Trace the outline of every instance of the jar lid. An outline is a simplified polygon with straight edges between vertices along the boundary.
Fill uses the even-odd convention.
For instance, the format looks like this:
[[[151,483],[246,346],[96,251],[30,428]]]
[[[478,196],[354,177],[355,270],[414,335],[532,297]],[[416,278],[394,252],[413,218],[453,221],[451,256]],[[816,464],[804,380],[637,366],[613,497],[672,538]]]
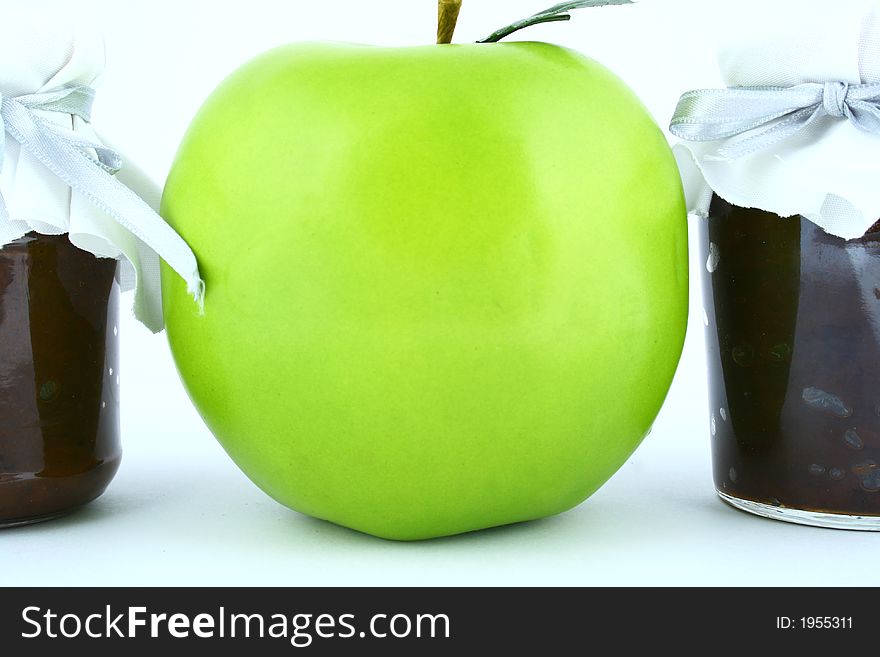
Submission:
[[[88,27],[71,27],[60,20],[49,22],[39,12],[17,9],[15,30],[7,30],[0,42],[0,133],[5,139],[0,148],[0,247],[31,233],[68,234],[72,244],[99,257],[119,259],[118,277],[123,290],[135,289],[134,315],[155,333],[163,328],[160,277],[160,258],[165,260],[184,280],[197,301],[203,300],[204,288],[192,250],[157,214],[161,191],[149,178],[107,146],[90,124],[90,111],[95,85],[105,66],[104,40]]]
[[[686,140],[674,147],[691,212],[706,217],[713,192],[736,206],[766,210],[784,217],[802,215],[831,234],[847,239],[862,237],[880,217],[880,39],[880,0],[839,0],[833,3],[798,0],[762,1],[735,7],[740,20],[730,16],[728,37],[723,35],[717,58],[727,90],[700,90],[683,95],[670,130]]]

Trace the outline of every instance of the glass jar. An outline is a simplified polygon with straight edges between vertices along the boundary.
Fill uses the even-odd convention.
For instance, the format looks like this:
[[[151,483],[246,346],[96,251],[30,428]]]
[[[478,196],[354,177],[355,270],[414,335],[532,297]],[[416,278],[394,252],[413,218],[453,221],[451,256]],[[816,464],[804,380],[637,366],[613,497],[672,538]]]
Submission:
[[[70,511],[98,497],[111,481],[120,463],[118,384],[118,287],[115,281],[116,260],[100,259],[73,246],[66,236],[29,235],[0,249],[0,527],[47,520]]]
[[[701,246],[704,259],[703,286],[711,408],[710,424],[715,486],[722,499],[736,507],[763,516],[804,524],[843,528],[880,530],[880,234],[874,233],[850,242],[830,235],[803,217],[783,218],[765,211],[735,207],[715,196],[707,220],[701,223]]]

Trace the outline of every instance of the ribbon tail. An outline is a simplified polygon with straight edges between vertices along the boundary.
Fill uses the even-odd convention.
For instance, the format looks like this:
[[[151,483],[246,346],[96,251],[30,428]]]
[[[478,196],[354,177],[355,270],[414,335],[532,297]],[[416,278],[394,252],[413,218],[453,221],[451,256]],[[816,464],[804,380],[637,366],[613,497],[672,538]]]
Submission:
[[[860,129],[871,133],[880,134],[880,107],[876,102],[857,101],[849,102],[849,107],[852,113],[851,121]]]
[[[690,141],[713,141],[729,138],[761,127],[788,116],[793,116],[806,107],[813,107],[822,100],[820,85],[808,84],[785,90],[770,88],[711,90],[695,90],[682,95],[670,123],[670,131],[680,138]]]
[[[43,133],[49,132],[68,145],[75,147],[89,155],[95,165],[99,166],[113,176],[122,169],[123,163],[118,153],[114,150],[84,137],[74,129],[61,126],[55,123],[43,121],[38,117],[33,116],[34,120]],[[92,151],[95,157],[91,157]]]
[[[16,102],[29,109],[37,109],[78,116],[90,122],[91,110],[95,95],[94,88],[78,85],[60,89],[57,91],[16,97]]]
[[[203,309],[205,286],[199,272],[196,258],[187,243],[145,202],[110,174],[98,163],[75,146],[67,143],[43,128],[28,109],[21,105],[4,103],[7,132],[55,175],[81,194],[115,221],[162,257],[174,271],[186,281],[188,291]]]
[[[805,128],[821,115],[823,109],[814,106],[802,109],[760,131],[746,135],[741,139],[735,139],[718,150],[718,156],[727,159],[738,159],[768,148],[793,136]]]

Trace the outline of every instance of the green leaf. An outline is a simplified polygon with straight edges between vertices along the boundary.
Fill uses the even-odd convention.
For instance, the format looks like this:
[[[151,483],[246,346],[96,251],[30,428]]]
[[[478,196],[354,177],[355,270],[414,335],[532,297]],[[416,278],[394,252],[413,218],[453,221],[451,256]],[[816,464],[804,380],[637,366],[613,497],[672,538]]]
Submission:
[[[488,43],[497,42],[520,30],[537,24],[570,20],[571,16],[568,12],[574,9],[615,5],[633,4],[633,0],[575,0],[560,3],[548,9],[496,31],[488,37],[477,42],[480,43]]]

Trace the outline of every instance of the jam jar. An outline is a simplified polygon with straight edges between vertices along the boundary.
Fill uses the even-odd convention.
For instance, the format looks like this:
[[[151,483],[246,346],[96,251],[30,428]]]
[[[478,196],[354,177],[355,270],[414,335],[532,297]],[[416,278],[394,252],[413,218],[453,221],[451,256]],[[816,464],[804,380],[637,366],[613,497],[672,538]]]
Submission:
[[[830,235],[802,216],[783,218],[769,212],[734,206],[715,196],[706,220],[701,221],[702,274],[710,393],[710,427],[715,485],[721,498],[735,507],[760,515],[803,524],[841,528],[880,530],[880,233],[870,232],[862,238],[848,241]]]
[[[118,286],[115,280],[116,260],[98,258],[73,246],[66,235],[28,235],[0,249],[0,526],[11,526],[46,520],[68,512],[100,496],[113,477],[120,463],[118,384]]]

